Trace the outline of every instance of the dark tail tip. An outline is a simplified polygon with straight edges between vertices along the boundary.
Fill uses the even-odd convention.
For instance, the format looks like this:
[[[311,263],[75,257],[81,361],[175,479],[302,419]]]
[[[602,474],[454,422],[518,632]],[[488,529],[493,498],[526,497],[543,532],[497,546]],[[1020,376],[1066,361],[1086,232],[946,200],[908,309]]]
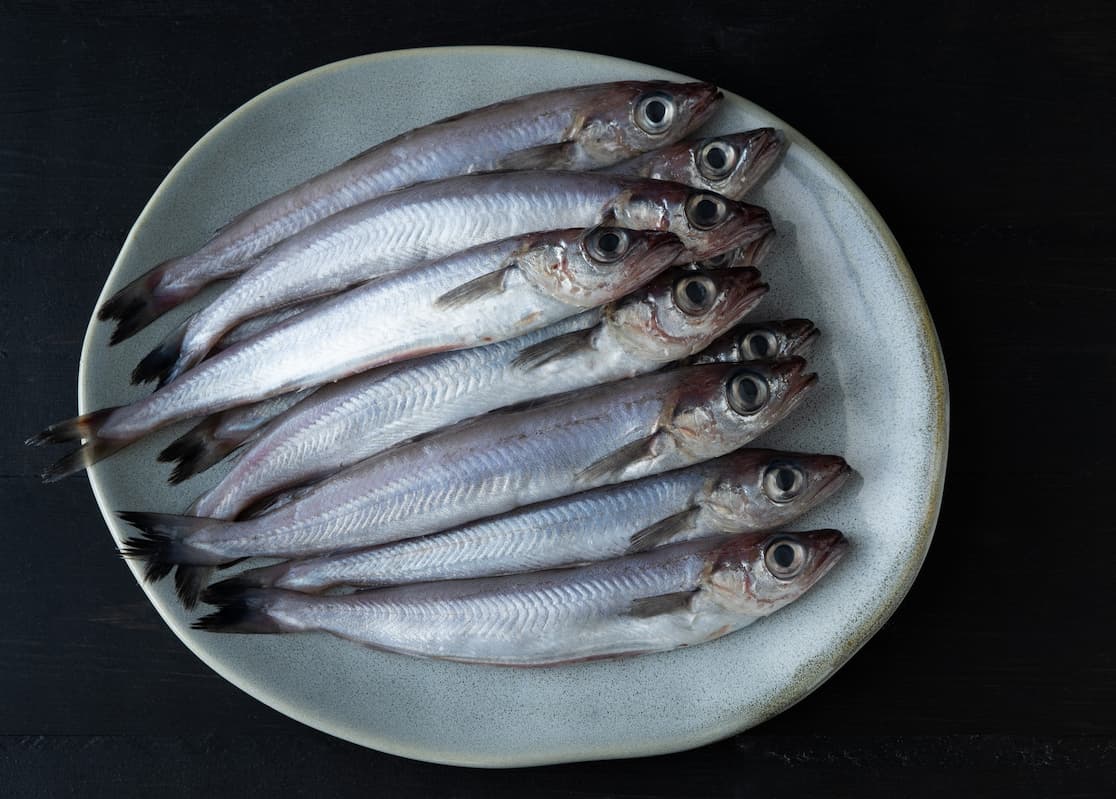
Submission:
[[[179,565],[175,572],[175,581],[176,593],[186,609],[194,609],[213,571],[213,566]]]
[[[144,328],[168,310],[192,294],[174,299],[158,291],[163,275],[175,258],[156,267],[127,285],[103,304],[96,314],[101,321],[117,320],[117,325],[110,339],[110,346],[125,340]]]
[[[215,438],[214,431],[219,421],[217,415],[204,420],[165,448],[158,456],[159,462],[169,462],[178,461],[169,479],[172,484],[179,484],[187,479],[208,469],[222,460],[242,443]]]
[[[224,633],[266,634],[283,632],[280,625],[268,612],[268,591],[246,590],[238,595],[232,596],[222,603],[217,611],[199,619],[191,625],[195,629]]]
[[[189,319],[170,334],[156,347],[142,359],[132,371],[131,382],[137,384],[157,381],[160,388],[183,371],[178,365],[182,354],[182,347]]]
[[[131,537],[126,540],[120,550],[120,554],[127,559],[143,560],[144,564],[144,579],[148,582],[156,582],[168,576],[176,564],[171,557],[170,552],[175,541],[169,536],[153,532],[144,532],[141,536]]]
[[[108,418],[118,408],[106,408],[52,425],[36,435],[26,440],[26,445],[39,446],[50,443],[63,443],[83,439],[87,442],[44,471],[41,476],[44,482],[54,482],[82,470],[132,443],[133,439],[100,439],[98,434]]]
[[[127,539],[119,552],[124,558],[142,560],[145,564],[145,579],[152,582],[162,579],[168,575],[173,567],[181,565],[210,567],[217,564],[193,550],[183,541],[192,533],[217,522],[207,518],[155,513],[126,511],[117,514],[120,519],[140,530],[140,535]],[[188,590],[192,587],[193,581],[204,576],[200,572],[192,575],[188,573],[181,577],[183,587]],[[197,593],[202,589],[198,586]]]

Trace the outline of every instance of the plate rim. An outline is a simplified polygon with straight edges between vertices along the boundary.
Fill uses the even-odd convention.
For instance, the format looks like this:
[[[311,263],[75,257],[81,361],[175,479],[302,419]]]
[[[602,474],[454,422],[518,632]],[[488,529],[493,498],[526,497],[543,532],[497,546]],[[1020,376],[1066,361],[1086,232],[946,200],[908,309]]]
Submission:
[[[931,402],[933,450],[929,459],[932,471],[927,504],[917,531],[911,535],[912,554],[879,609],[865,622],[860,624],[834,655],[833,665],[810,686],[792,681],[782,693],[769,699],[756,715],[708,728],[707,732],[672,741],[656,740],[628,746],[624,751],[603,751],[583,757],[547,756],[518,754],[504,758],[483,755],[470,757],[379,740],[373,741],[332,725],[328,719],[303,712],[305,708],[286,705],[279,697],[263,696],[249,675],[220,665],[182,636],[168,617],[160,598],[147,589],[140,563],[126,561],[141,589],[168,627],[185,647],[218,675],[263,704],[308,727],[361,746],[394,755],[440,764],[492,768],[517,767],[658,755],[694,749],[750,729],[787,710],[817,690],[845,665],[879,630],[901,605],[922,567],[934,535],[942,501],[948,455],[950,417],[948,377],[938,334],[919,284],[902,249],[876,207],[845,171],[791,124],[750,100],[722,88],[725,97],[772,118],[782,131],[829,172],[848,195],[864,212],[865,218],[892,259],[901,287],[917,316],[926,363]],[[550,54],[588,58],[625,67],[648,68],[671,73],[678,79],[696,80],[657,66],[604,54],[560,48],[505,45],[468,45],[410,48],[365,54],[331,62],[287,78],[249,99],[209,128],[174,164],[146,202],[126,236],[107,276],[116,270],[157,200],[183,167],[226,128],[276,94],[329,73],[358,65],[422,55],[483,55]],[[89,362],[93,352],[94,330],[99,323],[94,312],[84,335],[78,370],[78,413],[89,412]],[[108,509],[99,468],[88,469],[89,483],[99,510],[114,540],[119,545],[118,518]],[[100,307],[108,297],[108,276],[94,307]]]

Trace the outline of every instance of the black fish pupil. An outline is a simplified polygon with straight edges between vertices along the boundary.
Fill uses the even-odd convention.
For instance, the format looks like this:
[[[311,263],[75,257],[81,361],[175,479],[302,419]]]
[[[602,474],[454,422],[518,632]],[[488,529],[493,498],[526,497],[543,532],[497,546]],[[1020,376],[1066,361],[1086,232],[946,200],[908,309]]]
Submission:
[[[661,100],[653,100],[647,104],[645,111],[647,118],[652,122],[657,124],[662,122],[666,115],[666,106]]]
[[[745,405],[750,406],[755,404],[759,394],[759,390],[754,380],[749,378],[745,378],[738,382],[738,392]]]
[[[707,289],[700,281],[691,281],[686,286],[684,290],[687,297],[692,304],[700,306],[704,304],[707,294]]]
[[[776,486],[782,491],[788,491],[793,487],[795,480],[795,476],[792,470],[784,468],[778,470],[776,474]]]
[[[724,167],[727,162],[727,158],[723,150],[715,147],[710,149],[706,155],[706,160],[710,167],[718,170]]]
[[[695,214],[699,222],[711,222],[716,219],[718,210],[715,202],[709,199],[702,199],[696,204]]]
[[[764,358],[769,352],[769,347],[766,338],[762,336],[757,336],[753,338],[752,344],[752,348],[756,355]]]
[[[794,561],[795,556],[793,548],[787,544],[780,544],[775,547],[773,558],[776,564],[781,568],[788,568]]]
[[[604,233],[599,239],[597,244],[602,252],[610,254],[614,253],[618,250],[620,243],[620,237],[615,233]]]

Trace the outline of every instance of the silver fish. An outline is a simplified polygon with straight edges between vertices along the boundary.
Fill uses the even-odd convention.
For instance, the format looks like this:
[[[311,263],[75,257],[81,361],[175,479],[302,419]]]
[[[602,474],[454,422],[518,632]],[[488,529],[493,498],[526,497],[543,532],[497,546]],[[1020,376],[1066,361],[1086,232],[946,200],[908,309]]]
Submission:
[[[165,261],[130,284],[101,306],[98,318],[119,320],[112,343],[125,339],[216,280],[232,277],[243,271],[250,260],[272,246],[332,214],[406,186],[462,174],[505,169],[593,169],[675,141],[701,126],[710,116],[723,95],[712,84],[627,81],[553,90],[501,102],[435,122],[376,145],[333,169],[296,186],[240,214],[194,254]],[[536,228],[568,226],[560,223]]]
[[[603,227],[531,234],[472,248],[430,265],[364,285],[228,349],[153,394],[124,407],[103,409],[53,426],[28,443],[84,438],[86,443],[43,474],[46,480],[56,479],[84,467],[151,432],[174,422],[336,380],[378,365],[426,354],[511,338],[627,293],[675,261],[683,247],[672,233]]]
[[[794,356],[808,357],[821,333],[809,319],[789,319],[764,322],[747,322],[739,325],[712,343],[707,348],[690,359],[691,363],[743,362],[759,360],[775,360]]]
[[[528,504],[691,465],[735,450],[788,415],[817,378],[804,372],[804,360],[746,365],[719,364],[688,367],[620,381],[569,394],[528,409],[486,415],[369,458],[309,488],[278,509],[245,521],[224,521],[188,516],[127,512],[119,515],[144,533],[125,542],[125,555],[145,560],[148,579],[159,579],[179,564],[210,566],[249,556],[303,557],[429,534]]]
[[[784,148],[784,140],[773,128],[762,128],[751,131],[697,139],[663,147],[605,169],[610,173],[672,181],[716,192],[731,199],[739,199],[761,182],[776,164]]]
[[[133,381],[171,380],[201,360],[227,331],[245,319],[306,299],[340,291],[355,284],[413,267],[481,243],[540,230],[585,227],[605,223],[633,229],[670,231],[679,237],[688,250],[686,260],[714,256],[730,248],[749,244],[748,252],[759,258],[768,248],[773,231],[769,215],[762,209],[674,183],[594,173],[530,171],[466,176],[411,187],[336,214],[275,246],[204,309],[191,316],[140,362],[133,373]]]
[[[672,543],[717,535],[778,529],[820,504],[843,484],[851,472],[842,457],[744,449],[698,465],[529,506],[450,531],[343,554],[296,561],[250,570],[210,587],[204,594],[207,603],[247,587],[272,587],[314,593],[341,586],[364,587],[489,576],[537,570],[608,559]]]
[[[195,628],[226,633],[280,633],[322,631],[380,649],[424,657],[508,666],[535,666],[675,649],[713,640],[750,624],[793,602],[825,575],[843,556],[848,542],[838,530],[753,534],[678,543],[648,552],[576,568],[380,589],[341,596],[316,596],[274,589],[247,589],[223,601],[220,610],[195,622]]]
[[[274,491],[317,480],[410,438],[495,409],[651,371],[692,354],[752,310],[767,290],[754,268],[698,272],[675,268],[601,312],[591,312],[519,338],[485,347],[436,355],[394,367],[366,372],[322,388],[265,428],[221,481],[195,503],[191,514],[229,520]],[[186,454],[171,480],[181,481],[215,458],[205,429],[177,444],[177,454]],[[212,448],[225,446],[217,439]]]

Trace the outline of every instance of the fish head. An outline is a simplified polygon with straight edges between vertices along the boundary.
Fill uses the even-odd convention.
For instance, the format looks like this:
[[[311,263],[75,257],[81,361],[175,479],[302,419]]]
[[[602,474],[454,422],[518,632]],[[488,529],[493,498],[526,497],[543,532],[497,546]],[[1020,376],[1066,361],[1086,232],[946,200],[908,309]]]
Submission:
[[[712,191],[730,199],[740,199],[772,169],[783,149],[783,138],[771,127],[746,132],[729,134],[689,141],[655,151],[646,157],[650,162],[644,174],[659,180],[669,180]]]
[[[682,83],[662,81],[625,81],[610,85],[608,91],[582,112],[572,138],[578,143],[587,163],[604,165],[675,143],[698,128],[710,118],[724,96],[714,84],[700,82]]]
[[[746,364],[712,364],[684,367],[686,373],[680,382],[683,387],[676,402],[670,425],[675,440],[696,459],[705,459],[731,452],[769,429],[793,411],[817,381],[817,375],[805,372],[806,362],[799,357],[781,361],[765,361]]]
[[[704,585],[708,596],[726,611],[752,616],[765,616],[798,599],[836,565],[848,550],[848,540],[838,530],[818,530],[807,532],[782,532],[761,536],[742,536],[726,541],[723,546],[712,552]]]
[[[684,247],[675,235],[669,232],[652,230],[635,230],[607,225],[592,228],[557,231],[535,237],[527,247],[516,255],[515,264],[538,289],[561,301],[578,307],[591,308],[610,302],[636,289],[674,263],[684,251]]]
[[[774,229],[769,213],[763,208],[729,199],[714,192],[699,190],[664,181],[648,181],[630,191],[628,205],[622,212],[642,222],[635,227],[656,227],[669,230],[677,235],[687,247],[687,260],[691,261],[714,257],[731,250],[738,249],[733,265],[756,266],[769,249],[774,238]]]
[[[606,313],[606,323],[627,352],[664,363],[686,357],[703,348],[756,306],[769,289],[755,269],[710,270],[676,267],[665,272],[645,286],[615,303]]]
[[[754,529],[776,529],[815,507],[834,493],[846,482],[852,471],[844,459],[834,455],[798,453],[759,449],[742,449],[707,463],[711,483],[701,504],[703,512],[717,529],[729,532],[741,530],[741,519],[748,519],[748,526]]]
[[[738,363],[762,360],[780,360],[795,356],[807,357],[821,333],[809,319],[791,319],[753,323],[742,323],[713,343],[695,359],[695,363],[722,362],[734,362]]]

